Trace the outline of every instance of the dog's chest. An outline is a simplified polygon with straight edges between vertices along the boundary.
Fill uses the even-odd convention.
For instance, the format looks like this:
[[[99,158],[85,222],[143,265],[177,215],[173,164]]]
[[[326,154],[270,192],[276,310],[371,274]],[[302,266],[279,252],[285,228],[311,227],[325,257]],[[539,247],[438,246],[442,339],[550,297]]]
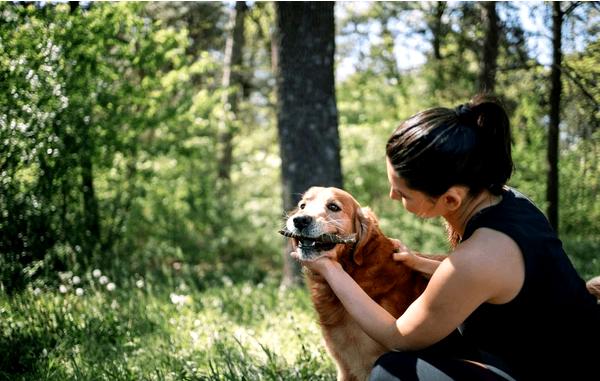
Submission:
[[[343,323],[334,327],[323,327],[323,335],[329,351],[336,360],[339,378],[343,380],[367,380],[371,369],[376,359],[385,352],[385,348],[380,345],[370,338],[358,325],[358,324],[348,316]]]

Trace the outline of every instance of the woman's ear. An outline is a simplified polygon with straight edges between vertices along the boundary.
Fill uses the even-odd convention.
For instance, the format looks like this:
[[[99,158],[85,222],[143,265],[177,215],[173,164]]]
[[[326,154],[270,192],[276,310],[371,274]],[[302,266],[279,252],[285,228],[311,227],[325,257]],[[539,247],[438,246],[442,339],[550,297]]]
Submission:
[[[451,186],[440,198],[441,202],[443,203],[443,207],[448,211],[453,212],[460,208],[466,196],[468,191],[466,187],[460,186]]]

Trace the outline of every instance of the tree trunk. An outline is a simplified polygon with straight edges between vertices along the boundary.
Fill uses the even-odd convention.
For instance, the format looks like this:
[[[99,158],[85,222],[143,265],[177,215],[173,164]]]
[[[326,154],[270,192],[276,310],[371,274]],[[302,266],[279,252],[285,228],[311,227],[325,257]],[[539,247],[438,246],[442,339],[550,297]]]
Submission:
[[[483,2],[486,24],[486,31],[483,50],[483,55],[479,79],[479,91],[483,92],[494,93],[495,87],[499,39],[499,23],[496,8],[496,2]]]
[[[338,117],[335,94],[334,71],[335,31],[333,2],[276,2],[276,11],[278,34],[277,61],[278,107],[277,115],[282,171],[283,207],[287,212],[295,206],[303,193],[312,185],[342,187],[342,179],[340,157],[340,143],[338,131]],[[288,246],[284,252],[284,272],[283,285],[297,284],[300,280],[298,264],[288,256],[292,248]]]
[[[219,146],[218,175],[219,179],[227,181],[230,179],[230,170],[232,165],[234,128],[232,123],[238,111],[238,104],[243,92],[242,63],[242,55],[244,44],[244,19],[247,8],[245,1],[237,1],[231,16],[231,31],[226,43],[224,68],[222,82],[222,87],[228,90],[224,94],[222,101],[224,105],[224,116],[219,127]]]
[[[78,9],[79,5],[79,1],[69,1],[70,13],[73,14]]]
[[[441,50],[442,42],[444,35],[442,18],[446,8],[447,4],[442,1],[438,1],[436,4],[432,20],[431,19],[430,27],[433,37],[432,41],[433,53],[433,57],[436,61],[440,61],[442,58]]]
[[[447,8],[447,3],[442,1],[438,1],[433,3],[426,3],[422,5],[422,9],[426,16],[427,27],[431,33],[432,37],[431,41],[432,47],[432,58],[429,62],[433,65],[434,75],[430,83],[431,91],[435,93],[445,88],[446,85],[443,61],[442,48],[447,33],[447,29],[443,21],[443,16]]]
[[[553,10],[553,60],[551,72],[550,114],[550,120],[548,134],[547,156],[548,164],[548,171],[546,195],[547,203],[547,216],[550,223],[558,234],[558,201],[559,187],[558,164],[559,130],[560,119],[561,87],[561,73],[562,51],[561,45],[562,31],[563,13],[561,9],[561,2],[552,2]]]
[[[91,255],[100,239],[100,225],[98,204],[95,192],[93,173],[93,165],[90,150],[85,149],[86,141],[80,153],[80,158],[81,180],[83,203],[84,223],[85,225],[83,242],[85,246],[84,248],[87,255]]]

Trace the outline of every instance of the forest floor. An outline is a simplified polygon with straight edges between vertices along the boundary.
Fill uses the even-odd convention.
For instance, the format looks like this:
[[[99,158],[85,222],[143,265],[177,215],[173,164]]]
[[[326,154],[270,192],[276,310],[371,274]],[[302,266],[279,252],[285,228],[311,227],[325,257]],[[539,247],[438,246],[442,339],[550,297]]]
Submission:
[[[307,291],[303,288],[280,290],[275,279],[255,284],[249,282],[237,284],[224,275],[221,284],[201,290],[182,279],[174,280],[172,285],[154,285],[151,281],[138,278],[122,284],[91,274],[63,276],[63,283],[54,290],[29,290],[11,297],[0,295],[0,380],[281,380],[335,380],[335,367],[325,351]]]
[[[12,296],[0,293],[0,380],[248,380],[335,380],[335,366],[325,350],[308,292],[304,287],[281,289],[277,276],[261,281],[240,281],[214,271],[211,281],[203,283],[190,274],[173,272],[167,277],[122,276],[113,278],[98,269],[84,274],[59,273],[58,282],[38,288],[31,287]],[[600,274],[600,245],[595,241],[570,239],[565,245],[575,266],[585,280]]]

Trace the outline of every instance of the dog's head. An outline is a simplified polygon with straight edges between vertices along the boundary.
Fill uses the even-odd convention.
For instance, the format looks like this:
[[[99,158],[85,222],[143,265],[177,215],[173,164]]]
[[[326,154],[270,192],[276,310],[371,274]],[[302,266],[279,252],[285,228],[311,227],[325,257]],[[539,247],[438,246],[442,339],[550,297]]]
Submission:
[[[339,259],[342,254],[353,251],[353,259],[358,265],[362,264],[361,248],[367,242],[368,237],[377,222],[369,208],[361,208],[358,202],[348,193],[338,188],[312,187],[305,192],[297,207],[288,217],[285,228],[279,232],[292,239],[295,248],[301,259],[314,259],[328,252],[335,259]]]

